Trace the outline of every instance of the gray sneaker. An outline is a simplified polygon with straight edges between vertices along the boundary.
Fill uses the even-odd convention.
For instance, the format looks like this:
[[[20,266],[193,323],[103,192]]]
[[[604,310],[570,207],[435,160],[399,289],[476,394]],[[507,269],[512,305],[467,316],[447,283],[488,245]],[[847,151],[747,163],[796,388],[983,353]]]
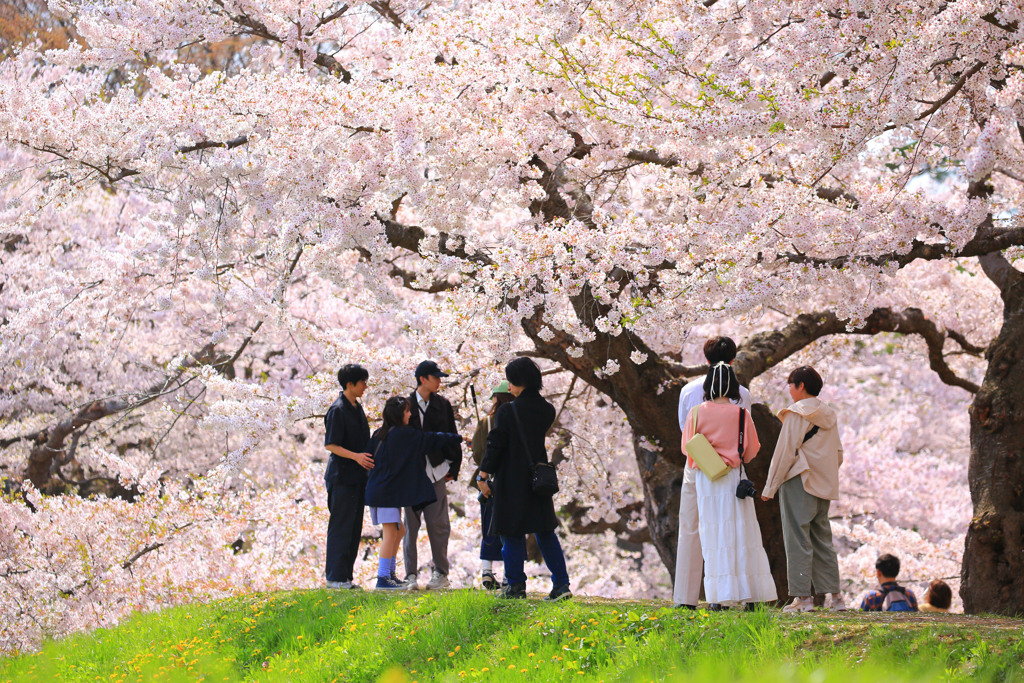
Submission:
[[[450,588],[450,582],[447,576],[433,569],[430,580],[426,583],[425,588],[428,590],[441,590]]]
[[[353,590],[355,591],[362,590],[361,587],[351,581],[340,582],[327,580],[326,584],[326,588],[331,589]]]
[[[413,572],[406,576],[405,581],[408,590],[414,591],[419,589],[417,583],[418,578],[417,573]]]

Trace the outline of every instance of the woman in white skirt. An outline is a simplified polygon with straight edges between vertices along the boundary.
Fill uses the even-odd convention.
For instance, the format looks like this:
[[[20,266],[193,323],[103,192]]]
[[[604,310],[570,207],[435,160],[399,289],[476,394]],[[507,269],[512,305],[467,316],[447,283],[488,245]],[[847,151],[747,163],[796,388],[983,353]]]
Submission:
[[[727,363],[718,363],[710,369],[704,383],[704,403],[692,409],[687,419],[682,441],[682,451],[686,454],[686,444],[696,433],[703,434],[730,468],[724,476],[712,482],[701,470],[696,473],[696,488],[700,539],[704,561],[704,588],[706,602],[730,605],[775,601],[777,594],[757,521],[752,497],[737,498],[737,486],[741,480],[740,465],[753,459],[761,446],[751,416],[739,407],[739,383],[732,368]],[[688,457],[687,467],[697,467],[696,463]],[[741,420],[743,433],[743,447],[740,453]]]

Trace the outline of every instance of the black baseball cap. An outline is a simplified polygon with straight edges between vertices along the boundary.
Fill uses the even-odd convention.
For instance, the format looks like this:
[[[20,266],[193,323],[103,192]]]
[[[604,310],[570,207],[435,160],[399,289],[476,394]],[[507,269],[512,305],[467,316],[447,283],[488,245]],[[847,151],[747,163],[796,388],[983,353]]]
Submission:
[[[431,360],[425,360],[418,364],[415,371],[415,376],[417,379],[424,376],[447,377],[448,373],[442,372],[436,362]]]

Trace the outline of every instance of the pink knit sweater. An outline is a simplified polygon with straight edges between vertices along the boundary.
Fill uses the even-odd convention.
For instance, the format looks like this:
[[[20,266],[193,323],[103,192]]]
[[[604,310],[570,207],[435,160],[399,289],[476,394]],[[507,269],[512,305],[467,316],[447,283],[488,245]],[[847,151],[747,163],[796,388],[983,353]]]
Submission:
[[[686,442],[697,433],[703,434],[723,459],[733,468],[738,467],[740,463],[738,448],[740,407],[731,403],[720,403],[707,401],[692,409],[688,415],[682,439],[682,451],[686,454]],[[748,462],[756,456],[760,445],[754,424],[748,410],[745,417],[743,462]],[[694,419],[693,411],[697,411],[697,427],[694,431]],[[688,457],[688,467],[696,467],[695,462]]]

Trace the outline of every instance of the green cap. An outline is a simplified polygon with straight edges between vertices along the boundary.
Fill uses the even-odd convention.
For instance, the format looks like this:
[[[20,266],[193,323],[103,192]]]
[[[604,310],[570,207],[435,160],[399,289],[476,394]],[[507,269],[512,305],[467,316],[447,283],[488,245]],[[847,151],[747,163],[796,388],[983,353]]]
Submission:
[[[490,398],[494,398],[498,394],[506,394],[510,393],[509,388],[509,384],[507,380],[502,380],[496,388],[492,392]]]

